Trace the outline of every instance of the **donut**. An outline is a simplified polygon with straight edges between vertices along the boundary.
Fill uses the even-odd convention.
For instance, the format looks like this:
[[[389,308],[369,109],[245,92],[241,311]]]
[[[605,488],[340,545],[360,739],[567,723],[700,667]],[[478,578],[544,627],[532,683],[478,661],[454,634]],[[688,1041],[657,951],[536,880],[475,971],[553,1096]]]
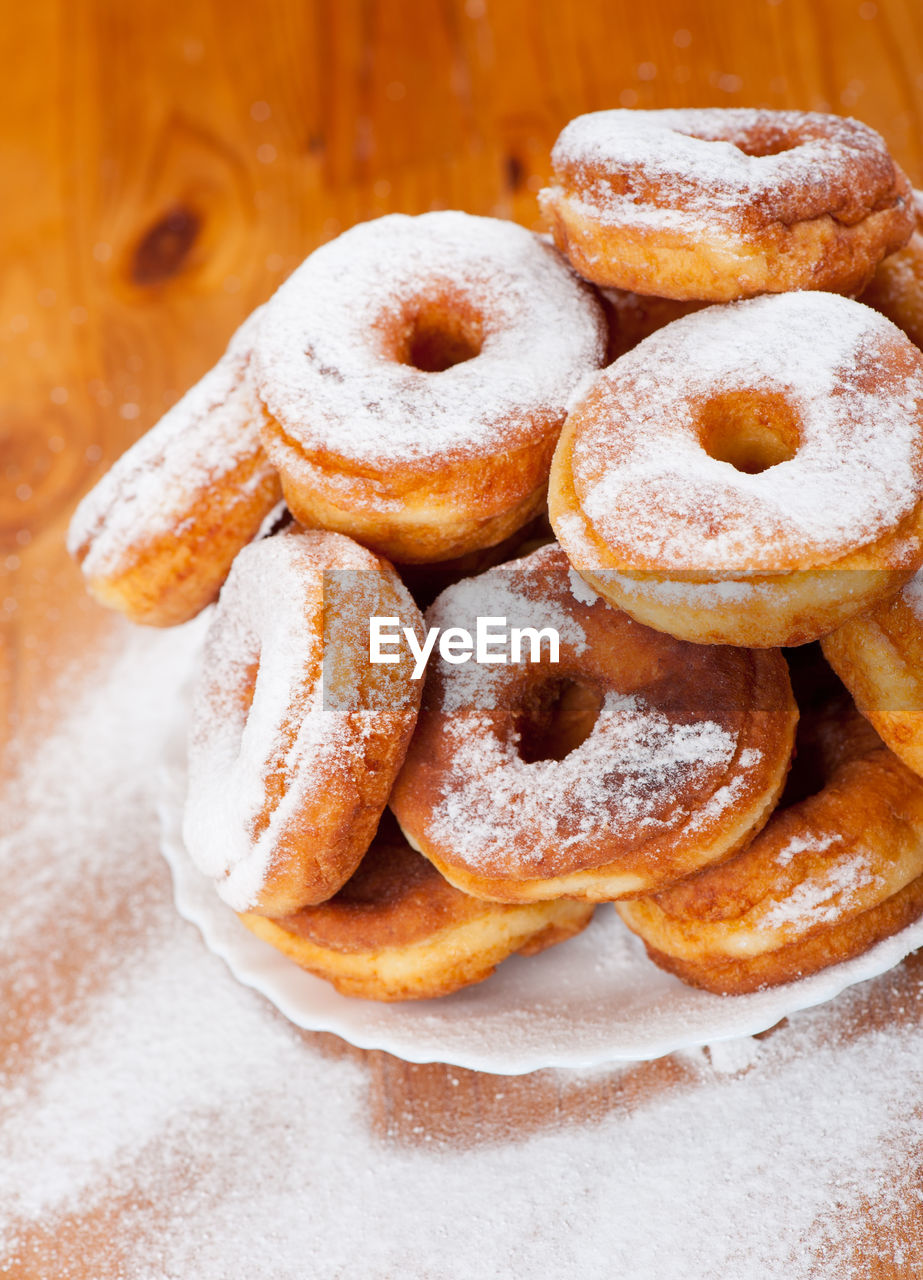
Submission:
[[[825,656],[851,693],[859,710],[873,725],[888,747],[915,773],[923,776],[923,573],[918,572],[898,594],[846,623],[821,641]]]
[[[281,916],[329,898],[351,877],[371,841],[407,747],[418,710],[421,682],[412,680],[412,657],[403,653],[395,663],[372,665],[369,652],[369,617],[396,616],[407,627],[421,628],[420,614],[390,565],[342,535],[291,528],[243,549],[238,556],[223,588],[208,632],[193,705],[189,745],[189,782],[183,829],[185,844],[196,867],[216,880],[219,896],[236,910]]]
[[[913,191],[915,229],[907,245],[883,260],[877,268],[868,286],[859,300],[883,313],[904,332],[917,347],[923,348],[923,192]]]
[[[710,867],[655,895],[615,904],[622,919],[644,942],[651,960],[689,984],[722,994],[738,994],[789,982],[860,954],[916,919],[923,911],[923,782],[889,751],[853,707],[839,700],[822,713],[827,724],[811,730],[820,789],[795,804],[779,809],[748,848],[720,866]]]
[[[739,849],[769,817],[788,771],[796,714],[784,658],[776,652],[688,645],[641,626],[588,591],[556,544],[447,589],[425,615],[428,626],[475,628],[475,617],[506,618],[507,628],[554,628],[559,640],[556,663],[549,640],[530,661],[453,664],[442,658],[430,662],[418,726],[389,803],[411,845],[421,851],[453,885],[477,897],[520,903],[563,897],[598,902],[649,891]]]
[[[222,359],[167,414],[117,461],[80,503],[69,527],[68,548],[80,565],[89,590],[102,604],[120,611],[136,622],[159,626],[178,624],[192,618],[215,599],[237,552],[256,536],[264,519],[281,497],[280,482],[259,441],[259,425],[262,414],[250,381],[250,352],[259,317],[258,311],[237,331]]]
[[[276,919],[245,912],[239,917],[250,930],[306,970],[330,982],[343,995],[386,1001],[430,998],[445,995],[488,978],[499,963],[514,953],[533,955],[580,932],[590,921],[595,907],[574,901],[556,901],[515,906],[476,900],[449,885],[430,862],[409,847],[389,813],[384,815],[381,826],[356,872],[330,901]]]
[[[557,538],[581,576],[597,591],[644,624],[694,642],[768,647],[800,644],[817,638],[901,588],[923,561],[923,356],[896,327],[872,309],[836,295],[802,291],[707,308],[657,331],[596,378],[567,420],[552,465],[548,509]]]
[[[581,275],[597,284],[670,298],[727,301],[760,294],[815,289],[853,294],[865,286],[879,261],[908,241],[914,224],[910,185],[876,132],[855,120],[826,114],[741,108],[640,111],[607,110],[579,116],[565,127],[552,149],[553,181],[538,197],[556,244]]]
[[[584,377],[601,366],[605,352],[605,321],[596,298],[549,243],[513,223],[454,212],[436,212],[413,217],[396,214],[358,225],[313,253],[268,303],[254,346],[256,382],[265,413],[262,434],[267,453],[279,470],[287,502],[302,524],[340,531],[398,562],[415,563],[450,559],[499,543],[544,506],[549,463],[571,394]]]

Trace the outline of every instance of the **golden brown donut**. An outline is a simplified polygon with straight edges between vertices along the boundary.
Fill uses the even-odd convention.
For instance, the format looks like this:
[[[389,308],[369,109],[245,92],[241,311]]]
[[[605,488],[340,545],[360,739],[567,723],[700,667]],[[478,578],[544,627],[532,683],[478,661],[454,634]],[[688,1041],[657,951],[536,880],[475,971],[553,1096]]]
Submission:
[[[256,378],[265,413],[263,443],[280,472],[287,502],[303,524],[342,531],[401,564],[447,560],[499,543],[543,507],[551,457],[573,389],[605,358],[605,321],[594,293],[546,241],[515,224],[451,211],[411,217],[396,214],[358,225],[314,253],[267,304],[255,345]]]
[[[815,639],[900,589],[923,561],[923,355],[895,326],[871,309],[837,295],[804,291],[705,308],[659,330],[596,377],[567,420],[553,461],[548,508],[556,535],[578,572],[606,598],[649,626],[694,642],[756,646],[796,645]]]
[[[198,869],[215,878],[220,896],[236,910],[277,916],[328,899],[352,876],[371,840],[404,757],[417,714],[421,682],[412,680],[412,661],[406,649],[392,665],[371,665],[369,651],[369,617],[378,615],[399,617],[402,625],[421,629],[421,616],[391,566],[343,535],[292,528],[241,551],[224,586],[208,634],[194,701],[189,747],[189,783],[183,830],[187,848]]]
[[[824,709],[824,726],[813,728],[814,767],[820,769],[822,789],[788,808],[780,808],[748,848],[720,866],[709,868],[655,895],[617,904],[620,916],[643,940],[651,959],[686,982],[719,993],[736,994],[789,982],[859,954],[904,927],[923,912],[923,783],[888,750],[846,699]]]
[[[245,926],[303,968],[332,983],[341,994],[384,1001],[421,999],[445,995],[488,978],[498,964],[513,953],[532,955],[578,933],[590,922],[594,908],[589,904],[561,901],[512,906],[476,900],[452,887],[427,860],[408,846],[392,816],[387,814],[355,874],[330,901],[277,919],[248,913],[239,915]]]
[[[762,294],[811,288],[853,294],[865,286],[879,261],[908,241],[913,225],[910,186],[877,133],[854,119],[816,113],[743,108],[597,112],[577,117],[561,133],[552,152],[554,180],[538,197],[555,241],[581,275],[595,283],[668,298],[725,301]]]
[[[913,194],[915,229],[907,245],[884,259],[879,265],[868,286],[862,294],[859,300],[883,313],[904,332],[916,346],[923,348],[923,193],[915,190]]]
[[[428,857],[451,883],[476,896],[515,903],[566,897],[602,902],[670,883],[707,863],[730,856],[769,818],[788,771],[796,714],[785,661],[779,653],[688,645],[641,626],[591,594],[555,544],[446,590],[426,614],[428,626],[475,628],[475,616],[505,618],[508,627],[555,628],[559,638],[559,662],[553,663],[549,643],[541,646],[541,661],[459,665],[431,659],[418,726],[389,803],[410,843]]]
[[[846,623],[821,642],[825,656],[850,691],[861,713],[869,719],[889,748],[915,773],[923,775],[923,573],[917,573],[899,594]]]
[[[259,429],[262,413],[249,379],[252,338],[261,313],[257,312],[237,331],[221,361],[115,463],[78,506],[70,526],[68,547],[81,566],[89,590],[101,603],[124,613],[135,622],[164,626],[187,621],[215,599],[237,552],[255,537],[265,517],[282,496],[279,480],[260,443]]]

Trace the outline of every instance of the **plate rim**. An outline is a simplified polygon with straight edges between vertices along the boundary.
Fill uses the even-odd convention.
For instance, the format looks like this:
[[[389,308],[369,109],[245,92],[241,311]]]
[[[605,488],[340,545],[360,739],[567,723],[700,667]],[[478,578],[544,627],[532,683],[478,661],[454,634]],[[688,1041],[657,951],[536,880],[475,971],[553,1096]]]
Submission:
[[[786,1017],[831,1001],[846,989],[887,972],[923,943],[923,916],[858,956],[788,984],[745,995],[714,996],[739,1016],[722,1026],[654,1031],[641,1052],[637,1043],[620,1047],[617,1043],[581,1048],[552,1043],[542,1050],[527,1046],[486,1051],[478,1044],[468,1048],[437,1043],[432,1036],[387,1036],[379,1024],[365,1027],[356,1024],[355,1009],[365,1002],[380,1010],[387,1006],[340,995],[330,986],[329,995],[344,1003],[343,1017],[328,1009],[306,1010],[288,989],[293,962],[234,920],[240,934],[238,945],[230,945],[217,923],[233,912],[214,893],[214,905],[203,911],[196,903],[190,884],[211,888],[207,878],[195,868],[183,846],[179,818],[184,780],[176,757],[172,765],[165,761],[161,769],[157,808],[160,827],[159,849],[171,872],[174,904],[180,917],[198,928],[208,950],[222,959],[239,982],[263,995],[290,1021],[306,1031],[333,1033],[359,1049],[384,1051],[413,1064],[440,1063],[490,1074],[515,1076],[543,1069],[586,1070],[607,1065],[656,1060],[665,1055],[765,1032]],[[320,984],[324,980],[299,969],[297,974]]]

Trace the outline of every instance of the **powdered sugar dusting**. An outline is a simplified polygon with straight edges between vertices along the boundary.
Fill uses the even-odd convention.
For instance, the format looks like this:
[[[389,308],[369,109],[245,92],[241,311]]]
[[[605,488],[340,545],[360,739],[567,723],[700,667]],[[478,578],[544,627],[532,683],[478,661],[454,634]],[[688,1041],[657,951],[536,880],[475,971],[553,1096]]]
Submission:
[[[571,591],[575,599],[580,603],[592,606],[599,598],[597,594],[593,589],[574,569],[569,568],[569,579]]]
[[[747,109],[682,109],[649,111],[608,110],[581,115],[566,125],[551,154],[558,181],[577,180],[579,195],[571,198],[593,218],[626,227],[688,234],[740,231],[750,218],[762,226],[774,220],[790,223],[852,208],[862,192],[869,209],[894,185],[894,169],[881,136],[856,120],[828,115]]]
[[[494,1275],[534,1280],[564,1272],[639,1280],[756,1274],[772,1280],[839,1280],[867,1262],[911,1273],[923,1124],[913,1100],[923,1095],[919,985],[912,967],[844,993],[833,1004],[794,1015],[769,1037],[684,1052],[664,1062],[546,1073],[515,1079],[425,1067],[395,1073],[387,1058],[359,1055],[293,1029],[268,1003],[237,983],[175,910],[158,853],[153,791],[164,750],[164,730],[195,633],[118,629],[125,653],[106,664],[36,757],[22,761],[0,823],[0,862],[6,886],[29,911],[11,914],[6,973],[23,1006],[8,1008],[0,1171],[2,1265],[10,1275],[174,1277],[304,1280],[306,1249],[332,1274],[429,1275],[458,1280],[483,1272],[487,1231]],[[531,1006],[499,1023],[454,997],[439,1009],[463,1021],[474,1039],[534,1026]],[[54,921],[57,946],[28,951],[36,920]],[[594,924],[580,940],[590,965],[600,938]],[[84,956],[75,988],[65,984],[76,954]],[[548,1228],[579,1212],[581,1230]],[[405,1017],[409,1009],[387,1008],[381,1017]],[[562,1018],[559,1038],[574,1034]]]
[[[818,835],[811,833],[806,835],[796,835],[790,838],[775,854],[775,861],[780,866],[788,866],[795,858],[804,853],[825,853],[839,838],[833,833]]]
[[[762,914],[761,923],[764,927],[773,928],[795,925],[802,929],[825,923],[837,922],[862,890],[884,883],[881,877],[874,873],[868,856],[861,851],[849,856],[834,860],[821,872],[802,881],[784,898],[777,901]]]
[[[556,251],[532,233],[510,222],[442,211],[413,218],[396,214],[356,226],[310,256],[268,303],[254,349],[259,392],[270,413],[296,444],[355,461],[426,460],[449,453],[473,456],[544,438],[565,416],[568,397],[583,376],[601,364],[605,348],[604,319],[596,301]],[[465,308],[482,319],[483,337],[480,354],[439,372],[425,372],[399,360],[388,333],[407,331],[430,299],[460,298]]]
[[[641,836],[681,826],[693,816],[683,805],[683,791],[726,769],[735,756],[736,738],[713,721],[685,725],[672,723],[641,698],[609,692],[588,738],[561,761],[549,760],[525,763],[518,754],[516,740],[500,741],[486,713],[468,714],[448,723],[446,733],[453,737],[455,771],[427,826],[428,837],[466,850],[466,862],[475,869],[501,857],[514,875],[538,868],[550,847],[562,852],[596,841],[605,841],[613,859],[620,843],[633,843]],[[758,751],[750,759],[750,768],[761,757]]]
[[[923,360],[889,321],[862,305],[834,295],[808,292],[764,297],[705,309],[657,331],[600,376],[582,407],[573,450],[574,483],[590,526],[634,568],[719,571],[780,570],[801,564],[807,555],[830,561],[891,531],[923,498]],[[795,456],[754,475],[709,456],[700,440],[700,416],[715,399],[746,390],[787,402],[795,416],[799,438]]]
[[[901,594],[902,599],[912,611],[917,619],[923,622],[923,571],[918,571],[904,587]]]
[[[577,616],[542,589],[540,575],[543,569],[555,567],[562,556],[557,544],[547,544],[521,560],[507,562],[476,577],[462,580],[443,591],[426,613],[427,626],[443,629],[460,625],[474,632],[477,617],[505,618],[508,628],[553,628],[560,640],[578,656],[587,650],[587,637]],[[453,669],[451,679],[445,683],[443,708],[449,714],[472,706],[493,706],[495,667],[470,661]]]
[[[262,315],[258,309],[236,332],[224,357],[160,421],[128,450],[86,495],[75,512],[68,535],[68,548],[74,555],[85,549],[83,571],[90,577],[114,573],[127,563],[139,542],[177,532],[206,492],[227,488],[225,478],[249,459],[252,465],[245,479],[237,484],[238,501],[246,502],[254,492],[273,481],[274,471],[261,449],[258,430],[262,415],[249,375],[251,346]]]
[[[325,673],[337,655],[324,651],[324,570],[353,571],[350,592],[361,593],[366,579],[371,590],[378,572],[376,559],[362,548],[337,535],[284,533],[242,550],[224,587],[206,645],[190,741],[190,778],[184,835],[197,867],[219,880],[218,893],[238,911],[253,907],[290,829],[297,829],[307,798],[326,788],[334,805],[341,777],[364,771],[364,741],[387,708],[377,703],[378,688],[360,689],[357,679],[349,697],[325,698]],[[281,774],[286,786],[267,816],[267,777]],[[254,678],[252,702],[247,705],[241,693]],[[375,611],[376,596],[370,595],[366,617]]]
[[[691,604],[701,607],[720,607],[735,603],[747,603],[761,599],[768,600],[773,598],[774,584],[727,578],[705,582],[663,579],[658,581],[634,579],[611,571],[605,573],[606,579],[629,597],[636,595],[667,605]]]

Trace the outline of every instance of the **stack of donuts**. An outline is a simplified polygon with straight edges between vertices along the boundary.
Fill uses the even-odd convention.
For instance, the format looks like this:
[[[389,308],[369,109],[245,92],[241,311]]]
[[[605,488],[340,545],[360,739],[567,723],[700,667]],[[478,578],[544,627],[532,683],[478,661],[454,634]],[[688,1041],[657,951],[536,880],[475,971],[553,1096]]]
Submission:
[[[191,857],[250,930],[346,994],[386,1000],[439,996],[485,978],[511,953],[531,954],[583,930],[598,904],[612,903],[658,964],[693,984],[728,995],[786,982],[860,953],[923,914],[923,250],[922,209],[879,135],[853,119],[761,110],[603,111],[572,120],[552,150],[553,181],[539,198],[550,236],[462,212],[392,215],[357,226],[316,251],[238,332],[218,365],[120,459],[77,508],[69,541],[94,596],[140,623],[172,626],[214,604],[193,705],[184,836]],[[504,622],[521,641],[508,655],[464,646],[481,621]],[[391,627],[392,650],[372,660],[372,619]]]

